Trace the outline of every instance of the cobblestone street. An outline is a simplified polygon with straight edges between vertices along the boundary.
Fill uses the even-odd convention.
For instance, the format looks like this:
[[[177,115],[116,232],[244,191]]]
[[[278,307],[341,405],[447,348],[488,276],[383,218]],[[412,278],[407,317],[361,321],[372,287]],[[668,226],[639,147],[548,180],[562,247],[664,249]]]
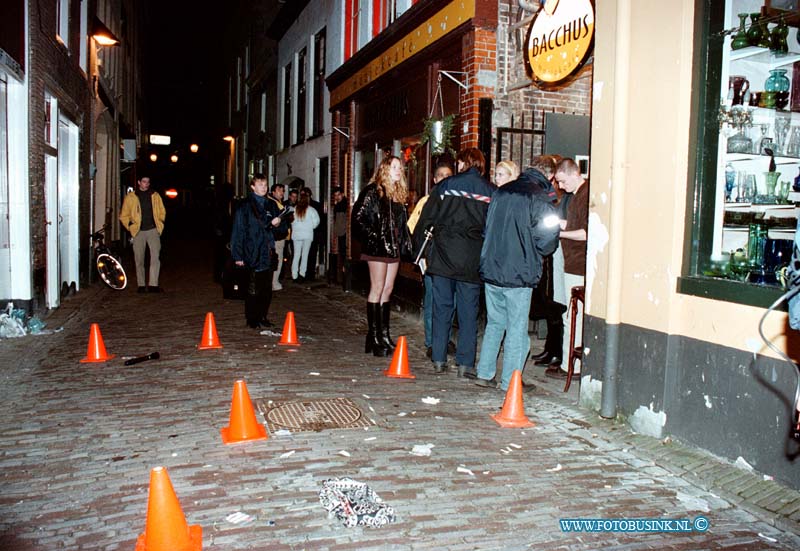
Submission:
[[[526,413],[537,426],[527,429],[502,429],[489,416],[502,406],[503,393],[478,387],[451,372],[435,376],[424,353],[421,322],[409,316],[394,315],[393,334],[407,336],[413,381],[384,377],[389,360],[364,354],[364,298],[320,282],[310,286],[286,284],[274,297],[270,318],[276,326],[269,335],[245,327],[242,302],[222,299],[221,288],[210,279],[210,245],[200,241],[166,242],[162,267],[163,294],[137,294],[135,288],[117,292],[96,285],[70,298],[46,321],[53,334],[0,341],[2,416],[0,450],[0,549],[42,551],[62,549],[132,550],[145,525],[150,468],[165,465],[189,525],[202,525],[204,550],[487,549],[658,549],[663,550],[716,549],[800,549],[797,527],[800,496],[777,486],[753,486],[752,503],[780,494],[774,516],[717,492],[699,473],[707,465],[724,467],[716,480],[738,481],[736,469],[673,445],[629,434],[629,430],[577,406],[577,383],[567,396],[542,377],[542,368],[527,367],[524,380],[537,386],[524,392]],[[228,425],[233,383],[243,378],[254,404],[343,397],[354,401],[371,421],[369,427],[270,436],[268,440],[225,446],[219,430]],[[396,522],[380,528],[346,528],[321,507],[318,495],[325,479],[347,476],[367,484],[396,511]],[[663,533],[589,533],[561,531],[559,518],[644,518],[694,519],[702,514],[711,524],[707,532]],[[104,363],[79,363],[86,353],[90,323],[99,323],[107,350],[118,357]],[[205,313],[213,311],[223,350],[198,350]],[[293,310],[301,345],[296,348],[277,346],[284,316]],[[159,351],[161,358],[125,368],[124,359]],[[410,454],[413,446],[433,443],[429,458]],[[237,525],[225,518],[238,510],[255,518]],[[683,464],[662,462],[669,449],[688,458]]]

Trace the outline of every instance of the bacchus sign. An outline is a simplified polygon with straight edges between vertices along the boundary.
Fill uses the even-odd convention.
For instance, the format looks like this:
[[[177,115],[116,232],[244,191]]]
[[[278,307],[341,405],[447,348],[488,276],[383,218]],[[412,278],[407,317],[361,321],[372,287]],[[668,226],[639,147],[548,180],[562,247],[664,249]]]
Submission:
[[[525,58],[534,80],[538,82],[551,84],[559,82],[571,74],[583,64],[592,46],[594,31],[594,10],[591,0],[547,0],[539,11],[530,27],[526,43]]]

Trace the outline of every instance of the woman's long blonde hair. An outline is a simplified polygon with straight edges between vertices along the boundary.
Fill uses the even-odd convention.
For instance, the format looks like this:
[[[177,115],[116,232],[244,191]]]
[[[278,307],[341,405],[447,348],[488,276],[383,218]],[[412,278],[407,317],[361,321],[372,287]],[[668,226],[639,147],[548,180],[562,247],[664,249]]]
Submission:
[[[402,160],[396,156],[387,156],[380,163],[371,181],[377,184],[378,191],[381,196],[385,193],[393,201],[401,204],[405,204],[408,193],[408,188],[404,173],[401,174],[401,179],[397,182],[393,182],[391,178],[390,171],[391,164],[396,158],[402,164]]]

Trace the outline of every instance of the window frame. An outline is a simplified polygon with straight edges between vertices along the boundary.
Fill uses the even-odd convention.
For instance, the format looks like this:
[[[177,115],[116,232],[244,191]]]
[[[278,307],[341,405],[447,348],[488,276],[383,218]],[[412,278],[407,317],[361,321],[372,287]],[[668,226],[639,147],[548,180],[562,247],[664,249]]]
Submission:
[[[313,41],[313,46],[314,52],[313,59],[312,76],[311,80],[313,88],[312,95],[312,111],[311,116],[312,124],[311,137],[322,135],[325,126],[324,121],[324,102],[325,80],[327,45],[327,32],[325,26],[318,32],[314,34]]]
[[[70,27],[69,23],[70,19],[71,0],[57,0],[56,11],[57,9],[56,22],[56,37],[69,51],[69,33]]]
[[[304,47],[298,51],[296,56],[297,104],[295,115],[295,123],[296,133],[294,143],[298,144],[305,141],[307,128],[308,94],[308,48]]]
[[[677,293],[759,307],[768,307],[784,292],[780,288],[706,276],[702,274],[702,261],[711,256],[715,227],[714,210],[716,205],[719,135],[718,115],[722,65],[722,50],[727,45],[723,34],[726,0],[696,0],[693,71],[694,92],[691,105],[690,143],[696,146],[688,151],[687,197],[682,272],[677,281]]]

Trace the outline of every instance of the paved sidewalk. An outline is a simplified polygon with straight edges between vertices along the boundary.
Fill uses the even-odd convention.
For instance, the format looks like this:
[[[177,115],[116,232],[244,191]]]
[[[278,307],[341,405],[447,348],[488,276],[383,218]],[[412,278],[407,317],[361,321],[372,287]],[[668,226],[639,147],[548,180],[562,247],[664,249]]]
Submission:
[[[392,333],[408,336],[414,382],[383,377],[388,360],[363,354],[364,298],[325,285],[287,286],[275,296],[271,318],[280,327],[287,311],[294,310],[302,345],[295,350],[277,346],[278,337],[245,328],[241,302],[222,300],[220,288],[211,281],[203,242],[165,246],[163,295],[141,295],[96,287],[72,297],[48,321],[48,327],[63,325],[63,331],[50,335],[0,341],[0,431],[0,550],[131,549],[144,529],[150,468],[166,466],[189,523],[202,525],[204,549],[244,550],[389,549],[609,549],[800,549],[797,520],[800,495],[695,450],[631,434],[627,429],[576,406],[576,390],[566,396],[530,367],[524,375],[538,387],[524,394],[526,413],[538,425],[531,429],[501,429],[488,417],[502,405],[503,395],[448,374],[435,376],[424,355],[420,323],[396,315]],[[322,430],[230,446],[222,445],[219,429],[228,425],[233,383],[244,378],[254,402],[350,397],[374,423],[365,429]],[[397,522],[378,529],[345,527],[325,513],[317,496],[325,479],[347,476],[366,483],[397,511]],[[689,518],[707,517],[709,531],[676,533],[593,533],[561,531],[559,518]],[[102,364],[83,364],[90,322],[99,322],[107,349],[119,357]],[[197,351],[206,311],[214,312],[223,350]],[[123,359],[158,350],[162,359],[124,368]],[[410,455],[413,445],[433,443],[430,458]],[[238,510],[255,518],[243,526],[225,518]],[[753,477],[746,489],[736,488],[744,476]],[[438,404],[423,403],[425,397],[438,398]]]

